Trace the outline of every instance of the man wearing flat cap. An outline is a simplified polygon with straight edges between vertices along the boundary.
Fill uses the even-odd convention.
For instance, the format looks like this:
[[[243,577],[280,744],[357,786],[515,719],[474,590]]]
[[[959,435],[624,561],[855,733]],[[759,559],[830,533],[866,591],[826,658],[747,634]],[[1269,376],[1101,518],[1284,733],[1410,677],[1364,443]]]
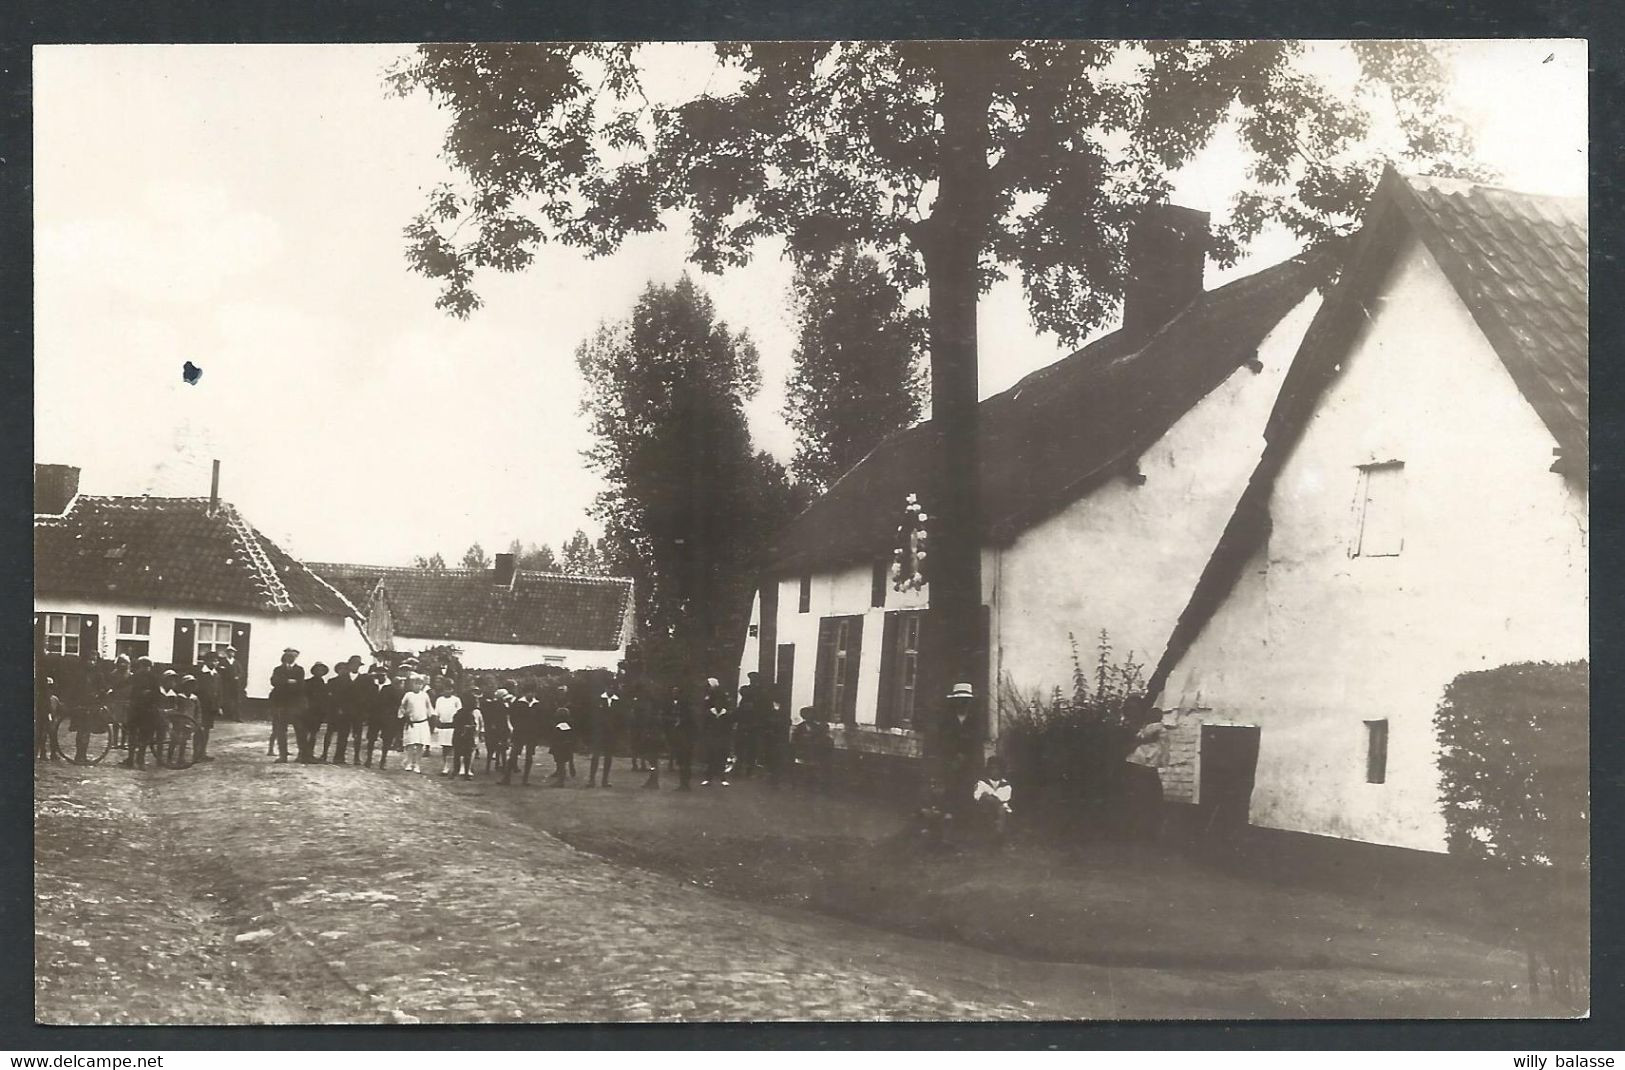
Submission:
[[[272,723],[270,743],[278,755],[276,760],[279,764],[288,762],[288,729],[299,720],[304,697],[305,670],[296,663],[300,652],[290,647],[283,651],[279,664],[272,670],[270,699]]]

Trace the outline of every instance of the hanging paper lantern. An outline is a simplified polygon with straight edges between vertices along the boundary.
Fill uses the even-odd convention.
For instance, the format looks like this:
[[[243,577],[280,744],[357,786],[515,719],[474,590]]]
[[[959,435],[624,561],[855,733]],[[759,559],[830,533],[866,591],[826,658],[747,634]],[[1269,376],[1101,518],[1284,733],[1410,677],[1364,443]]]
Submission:
[[[900,520],[890,573],[894,590],[901,592],[921,589],[928,581],[925,571],[927,532],[925,524],[929,516],[921,507],[916,494],[908,493]]]

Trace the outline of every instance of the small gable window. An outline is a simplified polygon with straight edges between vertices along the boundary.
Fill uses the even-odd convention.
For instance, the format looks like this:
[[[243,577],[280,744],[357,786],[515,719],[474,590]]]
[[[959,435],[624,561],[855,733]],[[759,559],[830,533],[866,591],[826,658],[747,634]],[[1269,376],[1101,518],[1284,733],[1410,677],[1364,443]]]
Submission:
[[[810,613],[811,581],[811,574],[804,574],[800,577],[798,599],[798,613]]]
[[[1404,466],[1401,461],[1361,466],[1356,506],[1357,524],[1350,557],[1390,557],[1399,555],[1403,546],[1403,518]]]

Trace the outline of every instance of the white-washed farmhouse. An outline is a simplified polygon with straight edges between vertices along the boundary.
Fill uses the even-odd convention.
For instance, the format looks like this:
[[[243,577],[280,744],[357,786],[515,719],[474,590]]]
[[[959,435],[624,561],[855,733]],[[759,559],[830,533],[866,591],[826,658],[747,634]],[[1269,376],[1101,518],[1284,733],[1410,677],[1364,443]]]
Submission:
[[[1449,181],[1403,177],[1390,171],[1380,183],[1345,272],[1308,329],[1265,430],[1256,470],[1200,580],[1150,686],[1170,730],[1173,765],[1164,772],[1168,795],[1258,826],[1434,851],[1445,849],[1432,716],[1447,684],[1461,672],[1532,660],[1563,661],[1588,657],[1588,428],[1587,213],[1583,203]]]
[[[624,657],[633,632],[633,585],[630,579],[571,575],[516,569],[513,554],[497,554],[492,569],[431,569],[314,562],[310,567],[361,607],[368,636],[379,649],[417,652],[431,646],[450,645],[460,648],[462,664],[475,668],[503,669],[547,664],[566,669],[614,668]]]
[[[1204,292],[1206,214],[1164,205],[1146,213],[1131,240],[1123,327],[981,403],[979,424],[986,657],[971,677],[983,705],[1002,680],[1027,693],[1071,684],[1071,634],[1087,650],[1105,629],[1119,657],[1154,665],[1260,455],[1260,433],[1289,364],[1316,309],[1329,266],[1321,257],[1298,257]],[[776,545],[769,582],[757,593],[740,668],[775,682],[790,709],[817,706],[836,728],[838,746],[907,757],[919,753],[918,717],[935,713],[942,695],[964,670],[942,664],[928,588],[899,593],[888,580],[897,521],[907,494],[916,493],[928,515],[935,496],[936,427],[928,422],[889,436],[792,524]],[[998,710],[991,709],[989,737],[998,736]]]
[[[35,645],[38,652],[110,658],[121,652],[182,668],[195,664],[206,651],[236,647],[248,698],[268,696],[270,675],[284,647],[300,648],[308,663],[371,653],[350,602],[249,524],[230,503],[211,497],[93,496],[77,494],[80,470],[69,465],[35,465],[34,540],[35,578]]]

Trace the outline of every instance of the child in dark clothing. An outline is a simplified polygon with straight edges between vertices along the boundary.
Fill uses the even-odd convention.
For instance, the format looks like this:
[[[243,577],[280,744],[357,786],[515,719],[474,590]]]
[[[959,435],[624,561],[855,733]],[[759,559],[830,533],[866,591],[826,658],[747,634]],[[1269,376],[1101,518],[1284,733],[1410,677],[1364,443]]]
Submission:
[[[567,772],[573,765],[573,757],[575,746],[575,732],[570,711],[567,706],[559,706],[553,716],[554,723],[550,726],[550,753],[555,760],[556,770],[551,780],[555,785],[562,786],[565,780]]]
[[[474,748],[478,732],[477,707],[463,706],[456,711],[452,719],[450,727],[453,775],[460,775],[464,779],[472,779],[472,765]]]

